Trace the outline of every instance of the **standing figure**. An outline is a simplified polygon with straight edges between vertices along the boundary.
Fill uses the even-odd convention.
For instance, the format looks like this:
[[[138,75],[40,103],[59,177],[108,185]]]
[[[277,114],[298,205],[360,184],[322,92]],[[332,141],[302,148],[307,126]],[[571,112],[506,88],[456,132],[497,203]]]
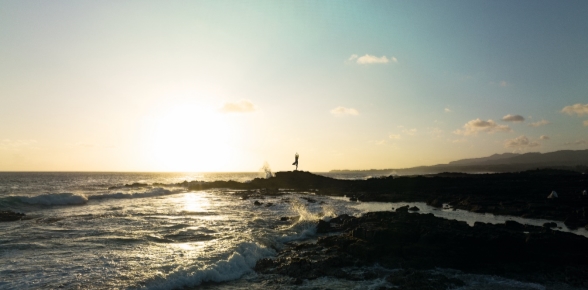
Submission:
[[[296,170],[294,171],[297,171],[298,165],[299,154],[297,152],[295,155],[295,162],[291,165],[296,165]]]

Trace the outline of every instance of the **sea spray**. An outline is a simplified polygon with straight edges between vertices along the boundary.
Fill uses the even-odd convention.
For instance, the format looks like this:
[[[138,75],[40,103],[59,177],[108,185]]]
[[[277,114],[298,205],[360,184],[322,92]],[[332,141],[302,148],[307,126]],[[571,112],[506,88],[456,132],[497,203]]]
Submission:
[[[261,175],[262,173],[262,177],[267,179],[273,177],[274,177],[274,175],[267,161],[263,163],[263,165],[261,169],[260,170]]]

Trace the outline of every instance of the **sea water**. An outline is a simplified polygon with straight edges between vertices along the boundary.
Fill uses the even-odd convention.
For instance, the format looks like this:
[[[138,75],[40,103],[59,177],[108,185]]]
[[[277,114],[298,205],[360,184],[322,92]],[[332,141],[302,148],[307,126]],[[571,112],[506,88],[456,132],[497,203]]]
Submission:
[[[255,274],[253,268],[257,260],[275,255],[287,242],[315,239],[315,226],[317,219],[327,219],[342,214],[360,215],[367,211],[390,210],[403,204],[365,203],[350,202],[346,199],[314,195],[308,200],[309,193],[301,192],[272,197],[259,196],[244,200],[235,195],[236,191],[228,189],[214,189],[203,191],[190,191],[176,184],[186,181],[233,180],[243,182],[259,177],[258,173],[0,173],[0,210],[10,210],[27,213],[22,221],[0,223],[0,289],[179,289],[199,286],[209,289],[324,289],[375,289],[381,286],[389,286],[385,280],[351,281],[326,277],[305,282],[301,285],[282,285],[268,282],[276,277]],[[470,275],[448,269],[437,269],[464,280],[467,285],[462,289],[476,289],[482,287],[495,287],[515,289],[546,289],[540,285],[481,275]],[[449,212],[417,204],[423,212]],[[281,221],[280,217],[299,217],[296,222]],[[140,183],[145,185],[133,187],[124,187],[124,184]],[[255,206],[255,200],[263,204]],[[379,269],[384,272],[395,269]],[[469,219],[475,219],[475,213]]]

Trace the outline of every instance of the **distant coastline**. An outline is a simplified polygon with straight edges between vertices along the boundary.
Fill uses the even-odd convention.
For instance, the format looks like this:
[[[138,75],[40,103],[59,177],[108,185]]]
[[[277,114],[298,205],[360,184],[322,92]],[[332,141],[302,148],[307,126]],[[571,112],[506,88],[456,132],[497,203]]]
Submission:
[[[514,153],[495,154],[487,157],[457,160],[444,164],[406,168],[373,169],[363,170],[342,169],[332,170],[328,172],[335,173],[360,173],[372,175],[406,175],[433,174],[445,172],[484,173],[495,173],[516,172],[535,169],[543,169],[547,168],[567,170],[585,173],[588,172],[588,150],[561,150],[547,153],[536,153],[538,152],[520,154]]]

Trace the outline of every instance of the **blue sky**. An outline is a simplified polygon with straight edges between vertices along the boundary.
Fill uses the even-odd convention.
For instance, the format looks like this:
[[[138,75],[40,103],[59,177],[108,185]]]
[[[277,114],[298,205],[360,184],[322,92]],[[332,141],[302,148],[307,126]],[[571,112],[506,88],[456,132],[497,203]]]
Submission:
[[[300,152],[300,169],[315,171],[342,169],[396,168],[443,163],[458,159],[485,156],[497,153],[588,149],[588,4],[584,1],[280,1],[172,1],[147,3],[138,1],[3,1],[0,7],[0,170],[248,171],[257,171],[266,160],[275,170],[290,170],[293,153]]]

